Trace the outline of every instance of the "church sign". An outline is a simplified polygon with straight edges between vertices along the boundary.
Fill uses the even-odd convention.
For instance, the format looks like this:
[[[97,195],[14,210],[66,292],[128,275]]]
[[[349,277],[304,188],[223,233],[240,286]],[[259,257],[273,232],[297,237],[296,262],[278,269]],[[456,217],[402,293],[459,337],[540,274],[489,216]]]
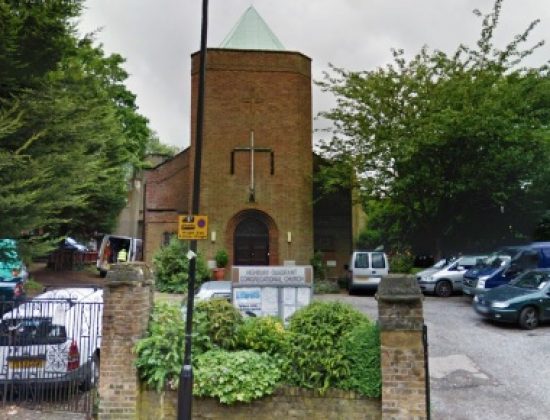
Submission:
[[[286,323],[291,315],[300,308],[311,303],[313,271],[311,266],[248,266],[244,267],[234,266],[232,270],[233,288],[233,302],[243,315],[256,316],[278,316]]]

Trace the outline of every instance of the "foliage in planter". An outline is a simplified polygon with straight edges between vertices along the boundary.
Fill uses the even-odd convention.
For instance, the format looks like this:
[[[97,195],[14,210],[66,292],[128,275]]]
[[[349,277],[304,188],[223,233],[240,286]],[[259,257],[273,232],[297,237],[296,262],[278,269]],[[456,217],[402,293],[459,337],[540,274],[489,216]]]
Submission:
[[[214,258],[216,263],[216,267],[219,268],[224,268],[228,265],[229,257],[227,251],[224,249],[219,249],[216,253]]]
[[[342,388],[358,392],[365,396],[378,398],[381,394],[380,348],[380,341],[379,328],[375,325],[365,323],[361,323],[355,327],[343,341],[342,348],[351,369],[350,375],[346,380],[342,381]]]
[[[325,294],[338,293],[340,292],[340,288],[339,284],[333,281],[327,280],[322,280],[320,281],[318,280],[314,282],[314,293],[317,294]]]
[[[151,315],[147,336],[137,342],[134,350],[137,354],[136,366],[142,380],[159,392],[168,382],[175,386],[178,381],[183,362],[183,354],[185,329],[179,306],[162,303],[156,304]]]
[[[157,290],[162,292],[177,293],[183,293],[187,291],[187,287],[189,276],[189,261],[186,255],[188,251],[188,247],[186,243],[173,236],[168,244],[160,248],[153,257],[153,263],[155,275],[155,283]],[[209,279],[210,274],[206,264],[199,254],[197,261],[196,288],[205,280]]]
[[[214,348],[220,348],[230,350],[235,349],[237,344],[237,331],[243,320],[241,315],[237,309],[225,299],[213,299],[211,300],[197,302],[194,309],[193,320],[193,330],[194,334],[193,341],[194,354],[202,353]]]
[[[362,323],[369,323],[368,318],[350,305],[334,302],[315,302],[297,311],[291,318],[289,327],[290,337],[290,343],[288,356],[289,362],[285,368],[286,380],[292,385],[324,391],[331,387],[337,388],[350,376],[350,367],[342,348],[342,344],[347,335],[358,325]]]
[[[276,317],[249,317],[244,320],[243,324],[240,325],[237,331],[238,343],[238,348],[253,350],[258,352],[267,353],[273,356],[281,357],[287,353],[287,348],[289,343],[288,336],[280,319]]]
[[[253,351],[243,351],[229,352],[222,350],[212,350],[196,357],[194,362],[195,368],[195,376],[193,394],[199,396],[217,397],[221,403],[230,404],[237,402],[248,402],[272,393],[281,378],[281,372],[272,357],[265,353],[257,353]]]

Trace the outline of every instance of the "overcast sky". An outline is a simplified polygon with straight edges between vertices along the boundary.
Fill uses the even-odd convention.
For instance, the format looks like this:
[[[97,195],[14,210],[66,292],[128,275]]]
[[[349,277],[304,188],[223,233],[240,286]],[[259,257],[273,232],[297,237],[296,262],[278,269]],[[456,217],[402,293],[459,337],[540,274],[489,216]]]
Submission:
[[[391,62],[391,48],[403,48],[407,54],[413,55],[424,45],[452,53],[460,42],[473,46],[478,38],[482,21],[471,13],[476,7],[484,13],[491,11],[493,0],[209,0],[208,47],[217,47],[248,7],[253,5],[287,50],[298,51],[312,58],[313,79],[320,80],[329,63],[350,70],[370,70]],[[86,8],[78,27],[82,34],[99,30],[96,37],[108,53],[117,52],[127,59],[125,66],[130,75],[126,86],[137,95],[138,110],[150,120],[150,125],[158,134],[161,142],[183,148],[189,146],[190,128],[190,55],[200,49],[200,29],[202,0],[87,0]],[[546,0],[505,0],[496,37],[498,46],[502,46],[536,19],[542,20],[531,36],[529,46],[543,39],[548,43],[526,62],[531,65],[539,65],[550,59],[550,2]],[[334,99],[314,88],[313,93],[313,114],[331,107]]]

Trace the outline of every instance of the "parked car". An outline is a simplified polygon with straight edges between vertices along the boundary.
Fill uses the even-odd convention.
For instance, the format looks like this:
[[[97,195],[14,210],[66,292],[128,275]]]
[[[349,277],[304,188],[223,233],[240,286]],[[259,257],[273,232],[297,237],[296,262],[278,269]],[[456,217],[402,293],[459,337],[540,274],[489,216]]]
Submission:
[[[550,242],[534,242],[528,245],[503,248],[497,252],[495,259],[491,262],[487,262],[479,269],[475,269],[470,272],[466,273],[464,281],[464,293],[470,295],[474,295],[485,292],[487,290],[507,283],[519,274],[529,269],[538,268],[550,268]]]
[[[473,305],[476,312],[486,318],[501,322],[518,323],[522,329],[532,329],[537,327],[541,321],[550,321],[550,269],[536,269],[524,272],[505,285],[500,286],[474,296]]]
[[[125,251],[125,255],[126,261],[143,261],[143,256],[142,239],[124,236],[112,235],[105,235],[102,240],[98,253],[96,265],[101,277],[105,277],[110,267],[110,265],[117,262],[117,257],[122,249]]]
[[[421,275],[419,279],[417,276],[418,283],[422,291],[428,293],[433,293],[440,297],[449,297],[453,292],[462,291],[463,287],[463,277],[467,270],[473,267],[485,258],[485,255],[467,255],[452,261],[439,270],[430,273],[426,275]]]
[[[199,288],[195,296],[195,301],[200,301],[212,299],[217,298],[222,298],[226,299],[230,301],[232,297],[232,282],[224,280],[217,280],[215,281],[207,281],[202,284]]]
[[[417,281],[420,281],[423,277],[427,277],[432,274],[442,269],[447,265],[456,260],[456,257],[448,257],[450,258],[445,258],[441,259],[431,266],[423,270],[416,273],[417,279]]]
[[[213,281],[207,281],[202,284],[198,289],[195,294],[194,301],[194,305],[198,302],[218,298],[225,299],[231,302],[232,298],[232,282],[224,280],[215,280]],[[187,301],[184,301],[181,310],[182,318],[185,319],[187,314]]]
[[[20,305],[3,315],[0,324],[0,384],[8,386],[22,383],[61,384],[73,383],[80,386],[90,387],[97,381],[101,338],[103,292],[96,288],[69,288],[48,291]]]
[[[10,309],[19,302],[25,298],[24,284],[28,278],[28,273],[25,265],[21,260],[18,253],[15,240],[11,239],[0,239],[0,315]]]
[[[383,276],[387,276],[389,271],[389,265],[387,256],[384,252],[378,251],[353,251],[348,268],[348,290],[350,294],[359,289],[369,289],[376,290]]]

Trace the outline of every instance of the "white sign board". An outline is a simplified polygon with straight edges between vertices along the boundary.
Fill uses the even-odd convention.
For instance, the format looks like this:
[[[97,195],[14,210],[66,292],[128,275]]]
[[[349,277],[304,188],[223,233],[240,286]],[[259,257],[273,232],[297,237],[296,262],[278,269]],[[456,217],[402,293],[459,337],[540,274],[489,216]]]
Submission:
[[[309,304],[312,296],[312,280],[313,274],[311,266],[252,266],[248,267],[233,267],[232,273],[233,283],[233,303],[243,315],[254,316],[278,316],[286,322],[293,313],[300,308]]]

